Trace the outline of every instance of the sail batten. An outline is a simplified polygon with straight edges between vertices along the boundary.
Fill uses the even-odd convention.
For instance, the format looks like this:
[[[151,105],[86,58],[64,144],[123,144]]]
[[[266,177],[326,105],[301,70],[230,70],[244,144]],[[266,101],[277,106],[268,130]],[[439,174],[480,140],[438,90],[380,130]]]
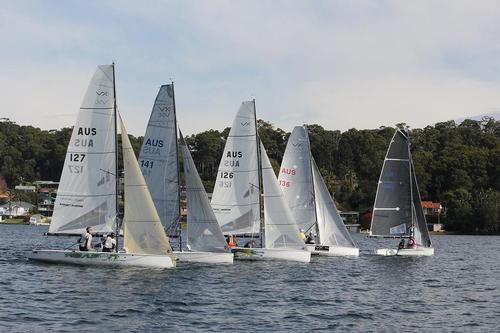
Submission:
[[[68,147],[59,186],[51,224],[49,228],[49,234],[82,234],[86,227],[92,226],[94,232],[101,233],[111,232],[116,218],[116,171],[115,155],[116,151],[115,138],[114,96],[113,65],[103,65],[98,67],[91,80],[81,105]]]

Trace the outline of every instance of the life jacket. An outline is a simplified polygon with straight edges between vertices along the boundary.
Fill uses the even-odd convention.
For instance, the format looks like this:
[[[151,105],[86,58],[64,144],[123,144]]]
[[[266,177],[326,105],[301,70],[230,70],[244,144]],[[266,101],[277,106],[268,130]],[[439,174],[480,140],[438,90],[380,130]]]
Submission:
[[[237,244],[234,236],[230,236],[229,239],[228,246],[231,248],[233,248],[237,247]]]

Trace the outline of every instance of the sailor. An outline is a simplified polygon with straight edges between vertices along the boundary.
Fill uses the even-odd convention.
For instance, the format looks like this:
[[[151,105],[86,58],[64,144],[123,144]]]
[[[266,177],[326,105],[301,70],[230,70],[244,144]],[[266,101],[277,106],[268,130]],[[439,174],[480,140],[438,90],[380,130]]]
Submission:
[[[92,250],[92,229],[90,226],[86,228],[86,232],[83,234],[82,235],[79,241],[79,250],[82,251],[88,251]]]
[[[398,249],[403,249],[405,247],[405,243],[404,239],[401,239],[401,240],[398,245]]]
[[[308,244],[314,244],[314,236],[312,232],[313,231],[309,232],[306,238],[305,239],[305,243]]]
[[[229,235],[228,240],[228,247],[231,248],[236,248],[237,246],[237,244],[236,239],[234,235]]]
[[[300,229],[300,234],[299,232],[300,238],[303,242],[304,241],[306,237],[303,229]]]
[[[414,238],[412,237],[410,237],[408,241],[407,246],[409,248],[416,248],[416,244]]]
[[[256,243],[255,240],[251,240],[245,244],[244,247],[247,248],[254,248]]]
[[[112,252],[116,247],[116,241],[114,232],[112,232],[105,240],[103,244],[103,248],[102,251],[105,252]]]

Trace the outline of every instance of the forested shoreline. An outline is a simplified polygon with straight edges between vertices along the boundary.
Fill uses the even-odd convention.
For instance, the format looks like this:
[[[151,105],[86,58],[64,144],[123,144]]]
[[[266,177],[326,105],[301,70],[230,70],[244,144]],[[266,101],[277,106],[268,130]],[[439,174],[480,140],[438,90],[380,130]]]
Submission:
[[[500,121],[485,116],[481,121],[467,119],[458,124],[453,121],[442,122],[422,129],[411,129],[413,146],[413,157],[422,199],[440,202],[446,209],[446,215],[441,219],[447,230],[466,233],[500,234]],[[361,213],[371,210],[381,168],[389,141],[394,133],[395,127],[383,127],[363,130],[351,129],[345,132],[325,129],[318,124],[308,125],[312,153],[328,186],[341,210],[355,210]],[[4,178],[9,188],[39,180],[59,181],[68,142],[71,135],[71,128],[56,130],[44,130],[30,126],[21,126],[4,118],[0,123],[0,175]],[[222,130],[210,130],[185,137],[208,192],[212,191],[219,163],[229,128]],[[285,149],[289,133],[263,120],[258,120],[259,133],[274,167],[278,171]],[[132,144],[137,154],[143,138],[130,136]]]

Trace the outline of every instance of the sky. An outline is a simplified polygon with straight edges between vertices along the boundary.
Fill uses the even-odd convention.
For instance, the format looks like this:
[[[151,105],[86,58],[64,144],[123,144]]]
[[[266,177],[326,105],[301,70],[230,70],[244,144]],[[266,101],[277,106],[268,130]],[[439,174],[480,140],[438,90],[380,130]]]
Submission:
[[[214,128],[220,130],[230,126],[241,101],[256,98],[257,116],[289,132],[296,125],[317,123],[328,129],[346,130],[352,128],[369,129],[403,122],[416,129],[442,121],[484,115],[500,116],[500,1],[449,0],[393,1],[321,1],[212,0],[208,1],[124,1],[50,1],[0,0],[0,118],[7,118],[19,124],[51,129],[73,126],[83,95],[97,65],[116,62],[117,102],[130,134],[143,136],[155,97],[160,86],[173,80],[175,85],[177,117],[182,133],[191,134]]]

